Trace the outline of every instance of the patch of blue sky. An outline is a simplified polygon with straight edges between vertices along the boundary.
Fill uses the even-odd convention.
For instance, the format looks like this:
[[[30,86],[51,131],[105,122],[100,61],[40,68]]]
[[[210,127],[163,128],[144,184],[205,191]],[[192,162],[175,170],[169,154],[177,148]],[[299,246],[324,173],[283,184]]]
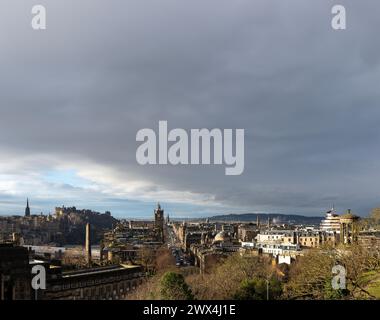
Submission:
[[[79,176],[78,175],[76,171],[72,169],[55,169],[51,170],[45,171],[42,174],[43,179],[49,183],[70,185],[74,187],[84,188],[90,185],[89,181]]]

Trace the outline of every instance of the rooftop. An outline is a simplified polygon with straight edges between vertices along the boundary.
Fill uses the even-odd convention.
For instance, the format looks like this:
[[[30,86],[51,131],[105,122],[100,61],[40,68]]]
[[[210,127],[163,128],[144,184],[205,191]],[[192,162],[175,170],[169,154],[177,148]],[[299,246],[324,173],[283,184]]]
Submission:
[[[112,266],[102,267],[86,269],[64,272],[62,275],[63,278],[68,278],[79,277],[84,275],[101,274],[122,270],[129,269],[139,269],[140,267],[141,266],[123,265],[114,265]]]

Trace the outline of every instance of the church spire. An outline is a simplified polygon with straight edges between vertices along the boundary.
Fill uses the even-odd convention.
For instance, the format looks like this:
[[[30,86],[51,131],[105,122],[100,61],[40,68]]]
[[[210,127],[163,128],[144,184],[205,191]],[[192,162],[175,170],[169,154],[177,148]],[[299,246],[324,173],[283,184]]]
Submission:
[[[29,200],[27,197],[27,204],[25,210],[25,216],[30,216],[30,209],[29,204]]]

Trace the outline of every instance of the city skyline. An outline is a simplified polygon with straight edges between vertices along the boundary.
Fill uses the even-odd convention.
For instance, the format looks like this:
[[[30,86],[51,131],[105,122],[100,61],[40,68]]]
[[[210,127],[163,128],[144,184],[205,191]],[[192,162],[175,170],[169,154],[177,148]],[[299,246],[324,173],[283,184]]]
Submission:
[[[142,220],[151,219],[151,208],[161,202],[144,202],[138,203],[134,208],[132,201],[124,200],[124,202],[120,201],[121,209],[112,212],[108,207],[100,206],[96,206],[96,204],[92,207],[83,203],[79,205],[73,203],[57,205],[54,205],[52,200],[52,207],[50,207],[43,201],[36,199],[37,207],[30,206],[30,198],[26,198],[26,206],[17,205],[17,209],[12,210],[19,210],[15,212],[0,213],[0,216],[25,216],[28,209],[28,215],[53,215],[57,207],[62,207],[69,208],[74,207],[80,210],[92,210],[99,213],[110,212],[112,216],[118,219],[133,219]],[[301,213],[289,212],[281,212],[247,211],[237,212],[229,211],[225,209],[218,212],[209,212],[200,210],[199,212],[186,211],[190,209],[185,205],[182,209],[179,204],[165,203],[165,207],[169,208],[166,214],[171,215],[171,218],[176,220],[187,219],[195,219],[231,215],[245,215],[249,214],[258,215],[263,215],[264,220],[266,215],[279,215],[279,217],[284,216],[294,215],[302,217],[320,217],[321,219],[325,217],[326,213],[335,212],[345,213],[347,210],[351,211],[351,208],[336,208],[334,204],[329,208],[313,215],[305,215]],[[364,217],[368,217],[368,213],[361,216]],[[18,208],[22,207],[21,212]],[[4,209],[2,211],[6,212]]]

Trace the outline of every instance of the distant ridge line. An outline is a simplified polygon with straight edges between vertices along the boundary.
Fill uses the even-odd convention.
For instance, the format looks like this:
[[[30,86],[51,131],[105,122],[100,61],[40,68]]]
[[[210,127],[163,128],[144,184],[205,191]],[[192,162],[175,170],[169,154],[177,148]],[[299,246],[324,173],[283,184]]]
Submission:
[[[196,220],[203,220],[207,219],[210,221],[216,221],[247,222],[251,221],[256,222],[258,216],[262,224],[263,223],[266,223],[269,217],[273,222],[274,219],[276,223],[287,223],[310,224],[319,224],[324,218],[324,216],[307,216],[292,214],[267,213],[245,213],[243,214],[235,214],[219,215],[207,217],[199,219],[193,219]]]

